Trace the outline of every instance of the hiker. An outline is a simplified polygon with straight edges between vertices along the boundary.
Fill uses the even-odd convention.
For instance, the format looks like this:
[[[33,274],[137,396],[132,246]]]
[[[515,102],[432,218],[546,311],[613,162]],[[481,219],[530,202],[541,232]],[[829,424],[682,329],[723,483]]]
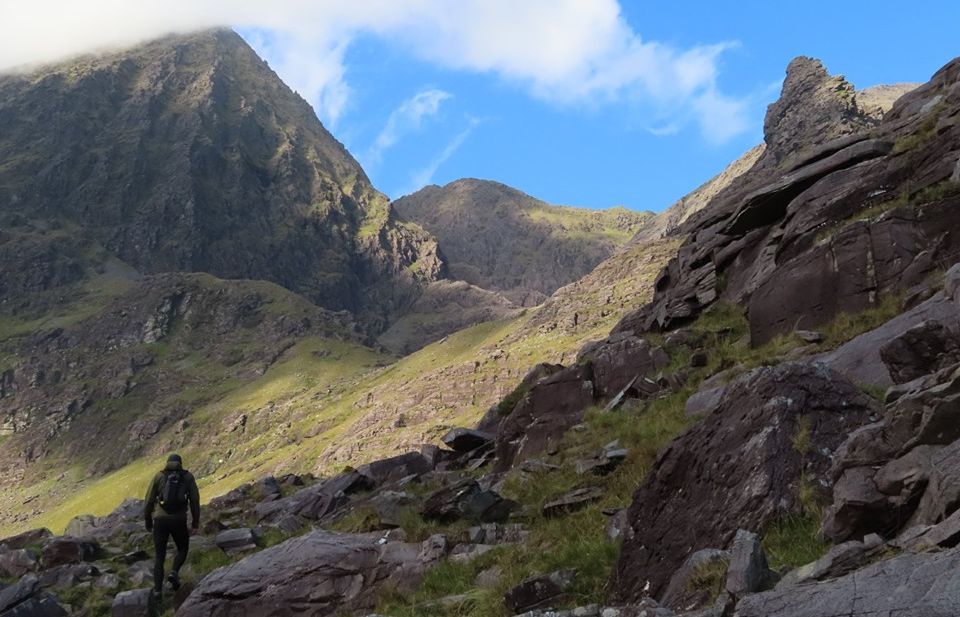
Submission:
[[[156,474],[149,486],[145,500],[144,513],[147,531],[152,531],[155,545],[154,592],[158,595],[162,593],[164,569],[168,539],[172,536],[177,549],[172,570],[168,578],[172,588],[176,590],[180,588],[179,572],[186,560],[189,547],[189,537],[197,532],[200,512],[198,487],[192,474],[183,468],[182,459],[179,454],[170,454],[164,469]],[[189,506],[191,517],[191,529],[187,528],[187,510]],[[158,504],[160,511],[154,518],[154,509]]]

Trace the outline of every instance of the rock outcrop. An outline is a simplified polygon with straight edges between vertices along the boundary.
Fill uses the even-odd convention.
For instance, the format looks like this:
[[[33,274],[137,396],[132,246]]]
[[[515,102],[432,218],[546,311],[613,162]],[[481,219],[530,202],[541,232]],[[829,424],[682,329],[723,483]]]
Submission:
[[[843,79],[830,77],[819,63],[804,58],[791,62],[781,98],[768,109],[765,130],[766,149],[753,168],[717,195],[709,205],[687,221],[680,231],[688,240],[658,279],[654,302],[623,320],[617,329],[642,332],[651,329],[669,329],[694,319],[704,308],[719,300],[747,305],[752,343],[757,346],[796,328],[814,328],[841,313],[856,313],[919,283],[941,264],[954,262],[959,250],[948,233],[954,224],[952,205],[960,192],[949,179],[960,150],[954,100],[947,93],[956,79],[956,62],[942,69],[932,81],[902,96],[882,120],[858,107],[855,91]]]
[[[877,615],[943,616],[956,614],[960,609],[960,551],[956,549],[939,553],[908,554],[875,564],[836,579],[807,585],[788,586],[771,591],[748,596],[739,603],[735,613],[735,617],[832,617],[839,615],[854,617],[870,617]]]
[[[728,546],[738,529],[759,532],[769,523],[800,510],[799,496],[802,481],[816,485],[828,481],[832,455],[851,431],[868,423],[871,416],[879,411],[876,402],[834,371],[818,365],[788,364],[754,370],[728,384],[716,409],[660,453],[655,464],[635,494],[628,515],[631,526],[610,585],[618,600],[637,600],[648,593],[656,597],[692,550]]]

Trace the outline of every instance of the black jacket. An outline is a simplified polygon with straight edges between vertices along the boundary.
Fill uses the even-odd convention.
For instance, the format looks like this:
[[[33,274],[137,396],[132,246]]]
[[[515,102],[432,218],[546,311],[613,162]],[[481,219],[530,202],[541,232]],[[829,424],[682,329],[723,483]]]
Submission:
[[[183,475],[186,488],[188,505],[191,516],[191,526],[195,529],[199,527],[200,509],[199,491],[195,480],[191,473],[178,467],[172,469],[168,464],[168,468],[156,474],[149,485],[144,504],[144,515],[147,527],[151,527],[153,521],[155,508],[159,506],[158,518],[182,518],[186,521],[186,509],[178,512],[168,512],[157,502],[165,480],[165,474],[169,471],[180,471]]]

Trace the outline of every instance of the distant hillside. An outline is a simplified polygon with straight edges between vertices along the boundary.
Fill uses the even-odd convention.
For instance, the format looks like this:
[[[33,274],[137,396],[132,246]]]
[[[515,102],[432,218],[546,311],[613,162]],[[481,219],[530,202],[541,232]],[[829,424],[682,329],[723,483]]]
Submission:
[[[516,304],[530,306],[537,305],[558,288],[584,276],[626,242],[652,214],[619,208],[597,211],[551,205],[497,182],[463,178],[442,187],[430,186],[394,202],[394,207],[403,219],[417,223],[437,238],[452,276],[482,288],[500,292]]]

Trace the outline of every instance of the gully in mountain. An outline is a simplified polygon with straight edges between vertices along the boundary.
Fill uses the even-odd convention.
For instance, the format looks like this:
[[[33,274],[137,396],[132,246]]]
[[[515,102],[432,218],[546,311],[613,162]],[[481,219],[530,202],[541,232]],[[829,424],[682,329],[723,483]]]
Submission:
[[[180,587],[179,572],[186,560],[189,548],[190,536],[196,533],[199,526],[200,504],[198,487],[192,474],[183,468],[182,459],[179,454],[170,454],[164,469],[156,474],[149,485],[144,504],[145,523],[147,531],[152,531],[155,545],[154,590],[157,595],[162,593],[165,560],[168,541],[172,536],[177,549],[172,570],[167,579],[175,591]],[[191,526],[189,531],[187,525],[187,511],[189,507],[191,517]],[[161,512],[154,518],[154,510],[157,505]]]

